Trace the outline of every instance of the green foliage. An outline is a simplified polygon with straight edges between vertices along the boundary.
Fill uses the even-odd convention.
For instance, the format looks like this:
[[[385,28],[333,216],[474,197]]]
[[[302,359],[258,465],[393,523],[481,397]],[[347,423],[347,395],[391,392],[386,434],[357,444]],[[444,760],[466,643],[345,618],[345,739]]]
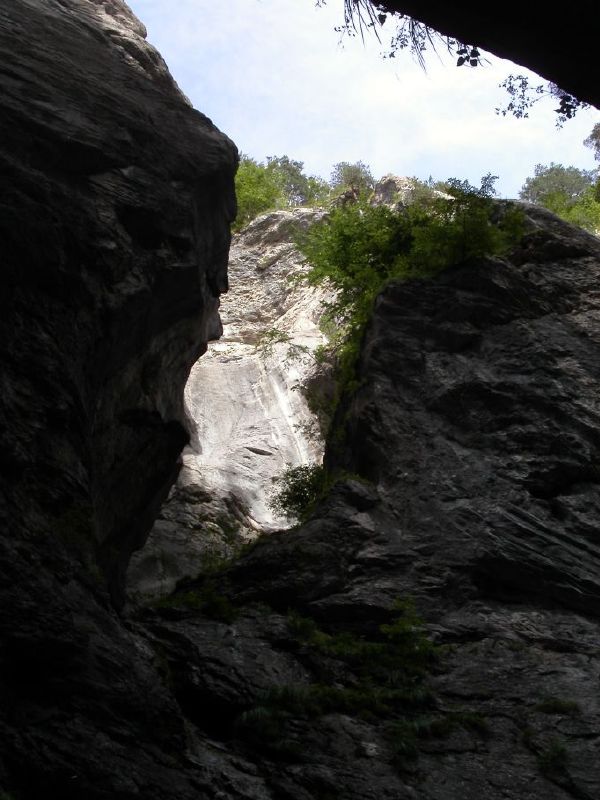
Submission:
[[[197,611],[213,619],[228,623],[234,622],[238,615],[238,609],[230,602],[228,598],[218,592],[214,582],[209,579],[200,588],[176,593],[160,600],[156,604],[156,608],[179,609]]]
[[[547,198],[558,195],[563,196],[566,202],[576,201],[594,183],[595,171],[582,170],[572,166],[567,167],[553,162],[548,166],[537,163],[534,169],[534,176],[527,178],[519,194],[520,199],[546,206]]]
[[[335,300],[328,305],[326,315],[333,335],[331,345],[338,355],[337,380],[340,393],[353,389],[354,370],[364,327],[370,315],[375,297],[389,280],[416,277],[432,277],[447,267],[479,256],[504,253],[522,236],[523,214],[514,206],[508,206],[500,213],[491,198],[495,176],[486,175],[478,189],[464,181],[450,180],[441,186],[451,197],[445,198],[419,192],[415,202],[399,212],[384,206],[371,206],[364,201],[332,209],[329,216],[299,236],[297,244],[311,266],[305,278],[312,285],[325,284],[336,291]]]
[[[544,206],[566,221],[577,226],[596,234],[600,233],[600,210],[599,186],[591,186],[573,202],[569,202],[563,195],[557,194],[547,197]]]
[[[320,206],[325,205],[330,198],[331,194],[331,188],[328,182],[317,176],[309,176],[308,180],[306,196],[304,201],[304,205],[311,206]]]
[[[301,648],[300,656],[313,665],[318,664],[319,681],[300,685],[272,687],[261,699],[258,705],[240,716],[237,728],[238,735],[271,751],[278,750],[279,754],[289,756],[300,752],[299,742],[290,739],[290,723],[294,720],[310,720],[332,713],[357,715],[372,722],[384,722],[395,760],[406,757],[408,752],[416,756],[416,737],[422,710],[431,708],[433,698],[426,684],[427,677],[438,656],[437,650],[425,635],[423,625],[410,602],[403,601],[396,604],[395,609],[398,613],[390,624],[380,626],[378,638],[371,640],[346,632],[331,634],[320,629],[314,620],[292,612],[288,615],[288,629]]]
[[[281,188],[282,195],[284,196],[286,205],[293,207],[303,205],[306,201],[308,193],[308,179],[303,172],[303,162],[291,159],[286,155],[278,157],[274,156],[267,157],[267,162],[266,171],[272,175]]]
[[[354,163],[344,162],[337,162],[333,167],[330,179],[331,187],[335,190],[342,191],[346,189],[352,189],[363,195],[373,189],[374,183],[374,179],[369,167],[360,160]]]
[[[547,697],[534,705],[534,710],[547,714],[555,714],[572,715],[580,713],[580,708],[577,702],[573,701],[550,697]]]
[[[305,361],[311,358],[310,350],[307,346],[293,342],[292,337],[287,333],[275,327],[272,327],[262,332],[256,343],[256,350],[264,359],[273,357],[275,350],[275,345],[280,344],[287,344],[287,350],[284,361],[286,366],[295,361]]]
[[[438,650],[425,635],[422,621],[416,613],[412,602],[405,600],[396,602],[394,609],[397,614],[390,624],[384,624],[379,627],[380,639],[369,640],[347,632],[332,634],[321,631],[313,620],[291,611],[288,617],[288,627],[292,635],[301,643],[320,655],[342,662],[350,669],[360,685],[364,701],[372,712],[376,708],[381,709],[388,701],[393,703],[400,698],[404,704],[419,705],[429,697],[422,684],[432,665],[438,657]]]
[[[291,159],[287,156],[268,156],[266,165],[242,153],[235,181],[238,209],[238,213],[232,229],[239,231],[260,214],[271,210],[304,205],[323,205],[329,197],[330,188],[327,182],[315,176],[307,176],[303,171],[303,162]]]
[[[394,211],[385,206],[372,206],[362,203],[334,209],[326,219],[314,225],[297,239],[299,246],[311,266],[306,279],[313,285],[327,283],[337,292],[336,299],[329,307],[329,313],[340,323],[358,327],[366,321],[374,298],[388,279],[396,277],[431,277],[446,267],[474,257],[504,252],[519,236],[517,212],[513,211],[495,224],[493,220],[495,208],[488,194],[491,176],[485,176],[481,189],[475,190],[464,182],[450,181],[444,185],[452,198],[425,198],[400,212]]]
[[[416,723],[405,719],[397,720],[388,725],[387,730],[387,736],[389,741],[393,759],[400,768],[408,761],[413,761],[417,759],[418,755],[418,747],[417,740],[418,736]]]
[[[280,186],[286,205],[290,207],[319,205],[325,203],[329,196],[330,188],[327,182],[315,176],[307,176],[304,172],[304,162],[290,159],[287,155],[278,157],[274,156],[267,157],[267,171],[271,173]]]
[[[273,510],[277,513],[303,521],[310,515],[316,503],[323,495],[327,488],[326,474],[323,466],[315,463],[288,468],[277,480],[279,488],[270,504]]]
[[[600,203],[599,192],[600,182],[596,183],[597,171],[581,170],[575,167],[566,167],[553,163],[548,166],[536,164],[534,177],[527,179],[519,194],[521,198],[545,207],[566,221],[595,233],[600,232]]]
[[[418,737],[423,739],[432,738],[441,738],[446,737],[459,727],[470,731],[482,736],[487,736],[489,733],[489,726],[487,721],[483,715],[477,712],[458,710],[446,710],[442,716],[422,718],[418,720],[418,727],[416,731]]]
[[[311,266],[307,278],[311,285],[327,283],[337,292],[336,301],[329,306],[329,314],[338,318],[338,323],[365,322],[373,299],[384,281],[405,268],[405,254],[409,250],[411,241],[411,226],[407,217],[392,211],[384,206],[372,207],[364,203],[334,208],[328,218],[314,225],[305,233],[299,237],[298,244]]]
[[[273,355],[274,345],[282,343],[289,343],[291,339],[289,334],[275,327],[272,327],[262,332],[256,343],[256,350],[260,353],[263,358],[270,357]]]
[[[492,198],[496,177],[489,174],[482,178],[481,187],[475,188],[466,181],[451,179],[445,184],[445,190],[453,199],[437,198],[408,208],[413,238],[407,258],[409,276],[432,277],[449,266],[487,255],[499,255],[505,253],[523,234],[523,216],[517,207],[511,206],[496,220],[496,208]]]
[[[283,205],[284,197],[282,186],[275,173],[248,156],[242,155],[236,176],[235,183],[238,211],[233,230],[239,230],[260,214]]]
[[[584,141],[584,145],[593,149],[594,153],[594,158],[600,162],[600,121],[594,125],[594,126],[590,134]]]

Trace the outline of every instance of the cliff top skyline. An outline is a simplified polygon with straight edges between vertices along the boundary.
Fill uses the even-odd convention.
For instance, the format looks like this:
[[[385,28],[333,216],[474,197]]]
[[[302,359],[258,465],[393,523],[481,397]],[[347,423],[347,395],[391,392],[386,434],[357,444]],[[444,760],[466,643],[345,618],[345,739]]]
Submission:
[[[130,0],[129,4],[148,29],[148,39],[162,53],[176,81],[194,105],[235,141],[241,151],[259,160],[284,153],[305,163],[305,172],[328,178],[334,162],[364,160],[377,178],[388,172],[426,179],[466,178],[476,184],[487,171],[499,176],[497,187],[500,196],[516,197],[526,178],[533,175],[535,164],[555,162],[590,170],[596,166],[592,153],[582,142],[598,119],[597,109],[582,110],[560,130],[556,128],[555,100],[540,101],[527,120],[498,116],[495,107],[507,105],[508,95],[498,85],[511,73],[528,74],[534,86],[543,80],[521,67],[486,54],[488,61],[478,68],[457,68],[453,59],[442,52],[426,54],[427,73],[406,50],[392,60],[381,57],[393,30],[389,21],[383,29],[381,43],[374,36],[343,38],[333,29],[343,23],[343,4],[333,0],[318,9],[312,0],[225,0],[217,5],[201,0],[180,0],[176,5],[163,0]]]

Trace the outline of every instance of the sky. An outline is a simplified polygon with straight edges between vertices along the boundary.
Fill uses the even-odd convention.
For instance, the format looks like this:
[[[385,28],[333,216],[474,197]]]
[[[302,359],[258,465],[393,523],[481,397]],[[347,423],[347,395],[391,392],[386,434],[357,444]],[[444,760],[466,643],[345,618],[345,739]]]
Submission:
[[[506,104],[508,95],[498,85],[511,73],[529,74],[535,86],[542,81],[521,67],[489,55],[489,65],[456,68],[454,59],[429,53],[425,73],[406,50],[391,60],[381,56],[391,32],[389,18],[383,28],[381,44],[374,36],[341,39],[335,29],[343,20],[343,0],[330,0],[319,8],[310,0],[126,0],[147,28],[149,41],[160,51],[177,83],[193,104],[234,141],[241,152],[264,162],[267,156],[286,156],[304,162],[305,173],[329,178],[334,163],[364,161],[377,179],[386,173],[428,179],[465,178],[478,186],[480,177],[490,172],[500,177],[496,185],[500,197],[516,197],[526,178],[534,174],[534,165],[554,162],[590,170],[597,166],[591,150],[582,144],[600,118],[597,109],[582,110],[560,130],[556,128],[555,100],[540,101],[526,120],[499,116],[494,108]]]

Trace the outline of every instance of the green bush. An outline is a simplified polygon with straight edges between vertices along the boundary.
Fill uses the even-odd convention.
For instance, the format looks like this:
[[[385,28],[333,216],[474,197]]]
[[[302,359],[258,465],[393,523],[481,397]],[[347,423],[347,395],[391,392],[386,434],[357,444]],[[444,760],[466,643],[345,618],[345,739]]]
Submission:
[[[351,389],[354,378],[354,367],[365,325],[370,315],[375,298],[390,279],[431,278],[446,268],[482,256],[503,254],[522,237],[524,216],[515,205],[506,205],[501,211],[491,198],[494,176],[483,177],[481,187],[477,189],[466,182],[452,179],[442,185],[449,197],[438,197],[432,191],[418,193],[416,202],[399,211],[383,206],[372,206],[364,201],[332,209],[329,216],[300,235],[297,244],[311,266],[305,278],[312,285],[325,285],[336,291],[335,300],[327,305],[325,317],[335,331],[331,345],[336,353],[338,365],[337,377],[340,393]]]
[[[539,164],[535,166],[535,176],[527,178],[520,192],[521,198],[545,207],[566,221],[596,234],[600,233],[600,184],[597,170],[582,170],[572,166],[566,167],[560,164],[552,163],[548,166]],[[593,135],[585,142],[595,148]]]
[[[575,200],[570,200],[564,193],[556,192],[545,196],[542,205],[566,221],[577,226],[596,234],[600,233],[600,204],[597,194],[597,187],[591,186]]]
[[[213,581],[208,580],[202,587],[182,592],[177,592],[156,602],[155,607],[161,609],[182,609],[188,611],[196,611],[210,618],[230,624],[236,620],[239,612],[226,596],[218,592]]]
[[[547,697],[534,705],[534,710],[542,713],[549,714],[574,715],[580,713],[580,707],[577,702],[553,697]]]
[[[233,229],[237,232],[260,214],[283,205],[284,201],[284,195],[283,188],[275,173],[248,156],[242,155],[236,176],[235,182],[238,210]]]
[[[569,758],[568,752],[563,742],[558,738],[552,738],[545,748],[538,753],[537,757],[539,766],[542,773],[551,777],[564,772],[566,769]]]
[[[303,521],[309,516],[317,501],[324,493],[326,489],[326,474],[323,466],[316,463],[289,468],[277,479],[279,488],[270,503],[272,509],[277,513]]]
[[[304,175],[302,162],[293,160],[286,156],[269,156],[266,165],[242,153],[235,181],[238,211],[233,230],[239,231],[260,214],[272,210],[304,205],[314,206],[324,204],[329,197],[330,188],[327,182],[317,177]]]

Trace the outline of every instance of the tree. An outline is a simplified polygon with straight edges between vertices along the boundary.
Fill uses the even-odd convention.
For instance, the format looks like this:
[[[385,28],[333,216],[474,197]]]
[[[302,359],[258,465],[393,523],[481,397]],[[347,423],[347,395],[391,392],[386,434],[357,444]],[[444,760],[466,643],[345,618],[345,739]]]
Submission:
[[[593,149],[594,151],[594,158],[598,161],[600,161],[600,121],[594,125],[594,126],[590,134],[584,141],[584,145]]]
[[[258,215],[279,205],[283,200],[283,191],[280,183],[272,171],[268,170],[265,166],[249,156],[242,154],[235,181],[238,211],[233,230],[239,230],[247,224]]]
[[[587,171],[572,167],[565,167],[554,163],[547,167],[538,164],[535,168],[535,176],[527,179],[520,193],[521,198],[545,207],[566,221],[596,234],[600,233],[600,203],[597,196],[598,185],[594,185],[596,171]]]
[[[289,207],[308,205],[315,205],[325,202],[331,189],[325,180],[315,176],[307,176],[304,172],[304,162],[291,159],[286,155],[281,156],[267,156],[267,170],[272,173],[276,181],[280,184],[286,203]]]
[[[369,167],[361,161],[352,164],[348,162],[340,162],[334,165],[331,175],[330,182],[332,188],[337,190],[352,189],[362,194],[372,189],[374,185],[374,179]]]
[[[267,156],[267,169],[273,176],[275,180],[279,183],[287,205],[293,207],[305,204],[308,196],[308,179],[303,170],[304,166],[303,162],[291,159],[286,155],[281,156]]]
[[[527,178],[519,194],[521,199],[548,207],[548,202],[555,202],[551,198],[558,198],[568,204],[574,202],[593,185],[595,177],[595,171],[582,170],[572,166],[567,167],[552,162],[549,166],[537,164],[534,170],[534,176]]]
[[[576,0],[567,14],[541,14],[538,4],[506,0],[489,11],[491,16],[476,15],[469,3],[445,3],[438,0],[344,0],[344,22],[335,30],[353,36],[373,32],[379,41],[385,38],[389,41],[384,57],[393,58],[400,49],[408,48],[424,67],[427,51],[448,50],[461,68],[478,66],[481,62],[479,47],[522,65],[543,76],[548,83],[530,87],[524,75],[510,76],[505,83],[511,97],[506,109],[497,109],[498,113],[513,113],[517,116],[527,116],[527,109],[542,96],[548,96],[558,101],[557,111],[559,123],[572,117],[577,110],[589,104],[600,105],[600,95],[596,75],[598,20],[594,5],[587,0]],[[328,0],[317,0],[317,5],[325,4]],[[386,36],[390,27],[392,36]]]
[[[314,206],[322,205],[326,203],[331,193],[331,188],[328,182],[317,176],[308,176],[308,189],[306,203],[307,205]]]
[[[237,232],[260,214],[270,210],[301,205],[315,205],[324,204],[329,196],[330,188],[326,181],[314,176],[306,176],[303,171],[303,162],[290,159],[287,155],[268,157],[266,165],[242,153],[235,183],[238,206],[238,213],[233,228]]]

